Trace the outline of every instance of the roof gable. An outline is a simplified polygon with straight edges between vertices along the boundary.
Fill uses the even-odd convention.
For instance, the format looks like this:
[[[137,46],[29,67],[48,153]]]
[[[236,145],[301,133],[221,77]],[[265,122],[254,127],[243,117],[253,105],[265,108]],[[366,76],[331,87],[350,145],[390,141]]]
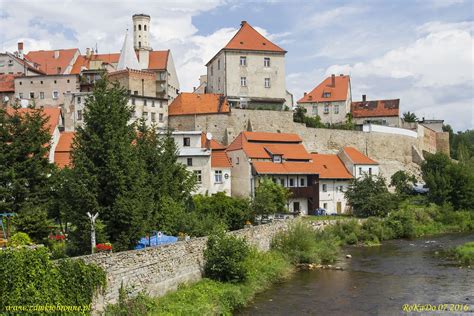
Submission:
[[[297,101],[297,103],[306,103],[327,102],[342,101],[346,101],[350,87],[350,75],[340,75],[338,76],[332,75],[328,77],[310,92]]]
[[[354,164],[369,165],[377,165],[379,164],[375,161],[371,159],[353,147],[344,147],[343,150],[344,152]]]
[[[61,112],[60,108],[53,108],[50,107],[46,108],[42,108],[41,110],[42,116],[43,118],[47,118],[48,120],[46,124],[51,136],[54,134],[55,129],[59,126],[60,120]],[[11,115],[16,111],[21,115],[36,110],[36,109],[27,108],[23,108],[15,109],[11,107],[7,107],[7,112],[10,116]]]
[[[275,52],[286,53],[286,51],[270,41],[253,28],[252,26],[245,21],[242,21],[241,26],[239,30],[234,36],[227,44],[223,49],[240,50],[265,51]]]
[[[351,173],[347,169],[343,163],[337,155],[323,154],[311,154],[313,162],[312,163],[315,170],[319,175],[319,179],[351,179],[352,177]]]
[[[220,149],[218,150],[214,150],[214,148],[211,152],[211,167],[214,168],[231,168],[232,166],[228,157],[225,150]]]
[[[40,70],[47,74],[56,74],[61,73],[62,75],[70,63],[71,64],[75,56],[79,51],[76,47],[71,49],[48,50],[32,51],[25,55],[26,59],[38,65],[39,70]]]

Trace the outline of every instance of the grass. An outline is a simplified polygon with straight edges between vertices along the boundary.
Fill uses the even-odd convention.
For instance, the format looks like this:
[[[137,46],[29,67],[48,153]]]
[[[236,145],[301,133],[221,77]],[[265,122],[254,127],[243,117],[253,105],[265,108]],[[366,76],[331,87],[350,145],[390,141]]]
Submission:
[[[468,242],[461,245],[459,246],[454,249],[455,256],[456,258],[462,265],[469,266],[474,264],[474,242]]]
[[[160,298],[153,298],[143,295],[133,298],[122,297],[118,304],[107,307],[106,315],[232,315],[232,311],[244,306],[258,293],[268,288],[273,284],[287,278],[293,272],[293,267],[289,261],[278,252],[270,251],[265,253],[252,249],[245,262],[247,273],[246,281],[241,283],[228,283],[216,281],[205,278],[198,282],[190,285],[183,285],[179,287],[178,291],[170,293]]]
[[[337,214],[339,215],[325,215],[319,216],[313,215],[309,215],[301,217],[304,220],[302,221],[312,222],[316,222],[326,220],[336,220],[347,219],[353,217],[350,215],[343,215]]]

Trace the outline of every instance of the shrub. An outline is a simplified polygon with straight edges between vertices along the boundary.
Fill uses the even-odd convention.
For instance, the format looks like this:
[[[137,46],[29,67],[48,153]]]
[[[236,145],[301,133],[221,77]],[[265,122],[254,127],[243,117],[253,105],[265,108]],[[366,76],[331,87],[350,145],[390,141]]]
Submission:
[[[66,243],[64,242],[54,242],[50,244],[51,258],[53,260],[65,258],[67,257],[66,250]]]
[[[306,223],[298,221],[289,227],[288,231],[277,233],[272,242],[271,247],[286,256],[287,256],[290,261],[295,264],[302,263],[314,263],[318,261],[316,250],[317,243],[316,242],[316,235],[313,229]]]
[[[342,221],[338,221],[333,225],[327,229],[328,233],[332,234],[344,243],[351,244],[355,243],[359,240],[353,241],[359,238],[360,234],[361,227],[357,220],[353,219],[352,220]]]
[[[227,282],[240,282],[246,280],[246,271],[244,262],[249,252],[249,248],[245,240],[236,237],[232,235],[225,234],[224,230],[219,230],[210,236],[207,243],[207,248],[204,253],[204,257],[206,261],[204,269],[205,273],[205,276],[215,280]]]
[[[457,259],[464,265],[469,265],[474,264],[474,242],[468,242],[455,248],[455,254]]]
[[[28,234],[22,232],[18,232],[11,236],[11,237],[9,240],[9,246],[13,247],[26,246],[33,244]]]
[[[393,230],[389,227],[384,225],[385,222],[382,219],[373,217],[369,217],[362,225],[362,231],[366,234],[364,240],[371,241],[380,241],[390,239],[393,237]]]
[[[350,245],[352,245],[357,244],[358,240],[358,239],[357,235],[353,232],[351,233],[346,237],[345,242]]]

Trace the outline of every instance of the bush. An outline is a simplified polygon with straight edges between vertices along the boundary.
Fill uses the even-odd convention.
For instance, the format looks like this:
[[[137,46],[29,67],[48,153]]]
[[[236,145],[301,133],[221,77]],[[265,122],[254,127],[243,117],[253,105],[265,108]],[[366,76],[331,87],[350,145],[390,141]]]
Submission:
[[[42,247],[35,249],[22,248],[0,251],[0,275],[5,277],[0,277],[0,306],[15,305],[44,305],[49,304],[54,305],[58,304],[67,305],[89,305],[96,290],[105,286],[106,280],[105,272],[97,266],[85,264],[82,260],[63,260],[56,263],[52,261],[47,248]]]
[[[28,234],[22,232],[18,232],[11,236],[11,237],[9,240],[9,246],[12,247],[27,246],[32,244],[32,242]]]
[[[474,264],[474,242],[468,242],[455,248],[455,253],[456,257],[460,262],[461,264],[466,265],[470,265]]]
[[[51,252],[51,259],[55,260],[58,259],[62,259],[67,257],[66,250],[66,243],[64,242],[51,242],[49,247]]]
[[[293,264],[304,263],[314,263],[318,261],[316,250],[316,235],[312,227],[305,223],[298,221],[290,226],[287,231],[278,233],[274,238],[272,242],[271,247],[286,256]]]
[[[209,237],[207,244],[207,248],[204,253],[204,257],[206,261],[204,269],[205,273],[205,276],[215,280],[226,282],[240,282],[245,280],[247,276],[244,262],[249,252],[249,248],[245,240],[236,237],[232,235],[225,234],[224,230],[220,230]]]

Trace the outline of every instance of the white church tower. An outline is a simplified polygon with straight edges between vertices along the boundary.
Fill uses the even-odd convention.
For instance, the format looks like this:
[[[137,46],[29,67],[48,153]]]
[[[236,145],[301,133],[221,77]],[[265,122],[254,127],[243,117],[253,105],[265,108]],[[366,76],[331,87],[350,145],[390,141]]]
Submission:
[[[146,14],[134,14],[132,17],[133,21],[134,49],[138,51],[138,56],[141,69],[147,69],[149,62],[149,53],[152,49],[149,42],[150,36],[150,16]]]

